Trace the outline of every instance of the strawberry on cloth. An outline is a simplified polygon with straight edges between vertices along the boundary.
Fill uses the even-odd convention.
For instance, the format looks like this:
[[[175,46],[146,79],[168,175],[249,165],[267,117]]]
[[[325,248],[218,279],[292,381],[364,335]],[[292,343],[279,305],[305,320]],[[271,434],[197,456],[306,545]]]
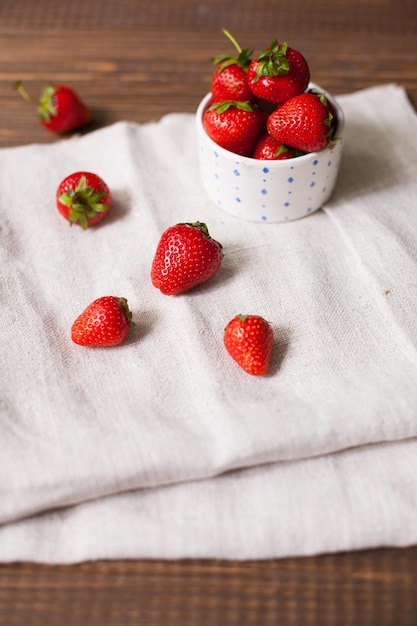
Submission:
[[[70,174],[61,181],[56,192],[56,203],[59,213],[72,224],[79,224],[83,230],[101,221],[107,214],[110,208],[112,201],[112,197],[111,192],[104,180],[94,173],[82,171]]]
[[[151,269],[151,278],[153,285],[166,295],[176,295],[189,290],[213,277],[220,269],[223,257],[222,245],[212,238],[205,223],[199,222],[193,223],[180,223],[169,228],[162,234],[155,253]]]
[[[230,355],[246,372],[255,376],[263,376],[268,372],[273,343],[273,332],[271,326],[265,319],[260,316],[254,315],[236,315],[226,326],[223,339],[227,351]]]
[[[132,318],[132,314],[128,306],[127,300],[121,297],[107,296],[103,296],[93,301],[76,319],[71,328],[71,337],[74,343],[84,346],[97,347],[105,347],[118,345],[126,338],[129,333]]]

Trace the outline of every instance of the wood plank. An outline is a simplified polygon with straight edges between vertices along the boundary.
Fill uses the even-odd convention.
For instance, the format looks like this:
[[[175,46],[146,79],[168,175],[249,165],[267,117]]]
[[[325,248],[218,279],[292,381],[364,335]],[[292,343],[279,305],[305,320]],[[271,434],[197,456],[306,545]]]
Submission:
[[[286,626],[326,626],[415,626],[417,613],[417,597],[415,593],[417,578],[417,548],[397,550],[385,549],[308,558],[273,561],[232,562],[220,561],[115,561],[64,566],[21,564],[0,566],[0,623],[8,626],[27,625],[131,624],[137,626],[186,625],[205,626],[275,626],[282,623]]]

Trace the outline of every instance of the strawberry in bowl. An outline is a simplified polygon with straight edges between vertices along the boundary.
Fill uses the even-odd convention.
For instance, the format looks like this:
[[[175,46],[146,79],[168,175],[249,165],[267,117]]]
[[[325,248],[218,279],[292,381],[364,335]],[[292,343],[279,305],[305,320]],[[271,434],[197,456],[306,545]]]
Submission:
[[[248,73],[248,69],[252,61],[252,56],[253,50],[248,48],[242,49],[238,43],[234,38],[227,30],[223,30],[224,33],[233,44],[237,51],[237,55],[233,56],[228,54],[218,56],[213,58],[212,62],[215,66],[211,83],[211,91],[214,102],[235,101],[248,101],[255,100],[256,97],[249,84]]]
[[[310,81],[310,68],[304,56],[292,47],[274,40],[268,48],[252,58],[247,68],[247,80],[252,93],[246,100],[221,100],[221,92],[206,94],[199,105],[196,116],[200,170],[203,186],[210,200],[218,207],[237,217],[253,221],[269,223],[294,220],[314,213],[328,201],[335,187],[342,153],[344,122],[343,112],[335,99],[325,89]]]
[[[275,104],[282,104],[288,99],[305,91],[310,81],[310,70],[307,61],[299,51],[288,46],[286,42],[280,44],[275,39],[269,47],[260,53],[251,63],[248,69],[248,81],[253,94],[260,99]]]

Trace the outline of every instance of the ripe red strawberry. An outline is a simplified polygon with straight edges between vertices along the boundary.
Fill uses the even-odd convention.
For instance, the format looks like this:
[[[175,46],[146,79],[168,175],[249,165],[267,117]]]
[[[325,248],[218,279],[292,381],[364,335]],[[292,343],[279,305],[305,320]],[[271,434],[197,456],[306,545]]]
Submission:
[[[206,224],[199,222],[193,223],[181,223],[168,228],[161,236],[153,261],[151,271],[151,280],[154,286],[166,295],[175,295],[186,291],[206,281],[216,274],[220,268],[223,256],[221,244],[210,237]]]
[[[247,373],[258,376],[266,374],[269,368],[269,364],[273,345],[273,332],[271,327],[265,319],[259,316],[253,315],[238,315],[231,320],[226,327],[224,333],[224,344],[229,354]]]
[[[71,329],[71,339],[77,344],[84,346],[98,347],[113,346],[117,345],[123,341],[127,336],[130,330],[132,315],[126,299],[121,297],[107,296],[103,296],[93,301],[77,318],[74,322]]]
[[[57,207],[62,216],[72,224],[79,224],[84,230],[89,226],[95,224],[103,219],[109,210],[111,205],[112,199],[111,193],[107,185],[100,177],[93,173],[85,172],[76,172],[66,177],[59,185],[56,194],[56,199]]]
[[[332,139],[334,130],[332,123],[332,116],[326,105],[327,101],[325,97],[310,93],[303,93],[290,99],[269,116],[267,124],[268,132],[278,141],[303,152],[313,152],[321,150],[329,145]]]
[[[315,88],[308,89],[308,93],[312,93],[316,95],[321,98],[321,100],[328,110],[332,117],[331,122],[332,126],[336,131],[338,124],[337,110],[333,104],[323,93],[319,91]]]
[[[264,113],[254,105],[244,102],[227,101],[220,103],[214,103],[207,108],[203,115],[203,125],[207,133],[212,140],[220,146],[234,153],[244,156],[250,156],[258,137],[265,127],[264,118]]]
[[[211,86],[212,102],[233,101],[253,101],[255,97],[249,85],[247,71],[252,59],[251,58],[253,50],[247,48],[242,50],[242,48],[228,31],[223,30],[224,34],[228,37],[235,47],[238,53],[238,57],[233,57],[229,55],[220,55],[212,59],[212,63],[216,66],[212,76]]]
[[[73,90],[64,85],[50,85],[44,88],[41,94],[39,101],[34,100],[26,91],[20,81],[16,83],[16,88],[25,100],[37,105],[38,116],[42,125],[49,130],[58,133],[64,134],[80,128],[89,122],[91,118],[91,113],[88,107],[84,104]]]
[[[286,43],[280,44],[275,39],[267,49],[261,52],[251,63],[248,70],[248,76],[249,84],[254,94],[259,98],[275,104],[281,104],[290,98],[304,92],[309,84],[310,74],[308,63],[301,53],[290,47]]]
[[[265,160],[286,160],[293,157],[291,150],[283,144],[275,140],[270,134],[266,132],[259,138],[255,146],[252,157],[256,159]]]

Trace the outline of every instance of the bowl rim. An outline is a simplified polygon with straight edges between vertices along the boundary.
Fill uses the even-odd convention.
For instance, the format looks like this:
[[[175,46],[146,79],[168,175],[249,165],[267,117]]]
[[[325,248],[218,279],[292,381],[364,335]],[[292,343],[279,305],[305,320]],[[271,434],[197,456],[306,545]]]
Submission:
[[[268,168],[283,169],[288,168],[289,164],[294,165],[294,161],[299,162],[303,162],[312,159],[316,159],[319,155],[330,154],[335,146],[329,146],[319,151],[309,153],[289,159],[283,160],[267,160],[244,156],[232,152],[224,148],[212,140],[206,132],[202,120],[204,111],[211,97],[211,92],[208,92],[199,103],[196,113],[197,126],[199,130],[212,147],[228,158],[232,158],[253,167],[256,164],[268,164]],[[345,124],[345,118],[343,110],[335,97],[319,85],[311,81],[305,91],[313,89],[323,93],[333,106],[337,113],[338,123],[336,131],[336,137],[342,141]]]

